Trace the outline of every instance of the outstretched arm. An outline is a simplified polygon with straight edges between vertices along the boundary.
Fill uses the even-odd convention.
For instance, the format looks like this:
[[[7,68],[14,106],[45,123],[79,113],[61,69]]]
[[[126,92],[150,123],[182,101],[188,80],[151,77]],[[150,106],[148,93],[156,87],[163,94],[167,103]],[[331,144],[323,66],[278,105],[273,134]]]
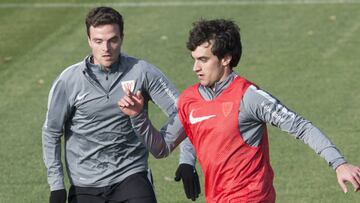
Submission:
[[[316,126],[293,111],[289,109],[273,96],[253,86],[245,93],[242,103],[245,109],[250,109],[247,113],[256,120],[260,122],[269,123],[292,135],[301,140],[327,161],[330,166],[336,171],[338,183],[346,194],[347,190],[345,183],[350,181],[356,191],[360,190],[360,171],[359,167],[348,164],[340,152],[327,136],[319,130]],[[246,135],[245,131],[242,135]]]

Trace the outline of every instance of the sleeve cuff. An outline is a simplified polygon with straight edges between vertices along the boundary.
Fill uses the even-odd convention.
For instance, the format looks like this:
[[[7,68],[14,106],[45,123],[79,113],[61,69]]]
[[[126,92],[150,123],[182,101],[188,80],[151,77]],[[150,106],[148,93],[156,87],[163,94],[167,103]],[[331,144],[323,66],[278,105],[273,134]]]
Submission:
[[[54,191],[58,190],[65,189],[65,186],[63,185],[58,185],[54,186],[50,186],[50,191]]]
[[[333,169],[336,170],[337,167],[343,164],[347,163],[347,161],[343,158],[338,158],[340,159],[336,159],[335,161],[330,164]]]

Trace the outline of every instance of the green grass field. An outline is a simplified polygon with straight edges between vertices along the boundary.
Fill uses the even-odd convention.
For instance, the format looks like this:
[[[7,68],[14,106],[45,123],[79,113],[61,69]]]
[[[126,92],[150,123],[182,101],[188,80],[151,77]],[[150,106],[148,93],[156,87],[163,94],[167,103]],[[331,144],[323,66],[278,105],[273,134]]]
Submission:
[[[310,120],[326,133],[338,147],[349,162],[360,165],[360,128],[358,124],[360,120],[360,23],[360,2],[348,3],[290,4],[291,0],[285,1],[255,1],[239,4],[232,3],[216,5],[205,4],[202,0],[198,5],[190,5],[191,0],[175,5],[134,4],[130,6],[115,5],[125,18],[125,39],[122,50],[127,53],[144,59],[156,65],[182,90],[197,81],[192,72],[192,60],[184,45],[192,22],[202,18],[226,18],[233,19],[240,25],[244,51],[241,62],[236,71],[273,94],[289,107]],[[42,160],[41,137],[41,128],[45,117],[48,93],[53,80],[66,67],[83,59],[89,52],[85,31],[84,18],[92,1],[68,0],[57,1],[33,0],[24,1],[20,0],[0,0],[0,198],[0,203],[42,203],[48,201],[49,190],[46,179],[46,171]],[[270,127],[270,141],[271,161],[275,174],[275,185],[277,193],[277,202],[360,202],[360,194],[352,191],[344,195],[337,183],[334,171],[306,145],[277,129]],[[156,192],[159,203],[174,203],[189,202],[185,197],[181,184],[173,181],[174,174],[177,166],[178,154],[177,150],[169,158],[161,160],[149,159],[155,180]],[[154,107],[150,113],[153,121],[159,128],[166,119],[159,110]],[[68,2],[68,6],[45,4],[50,2]],[[198,202],[205,202],[203,193]],[[152,2],[142,0],[132,1],[127,2]],[[110,2],[105,0],[98,0],[99,5],[103,2]]]

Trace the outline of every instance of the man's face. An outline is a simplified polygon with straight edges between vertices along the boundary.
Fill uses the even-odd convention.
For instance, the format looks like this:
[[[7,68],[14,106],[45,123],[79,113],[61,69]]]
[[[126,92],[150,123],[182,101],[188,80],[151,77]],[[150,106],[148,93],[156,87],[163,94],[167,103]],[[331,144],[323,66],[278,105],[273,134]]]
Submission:
[[[106,68],[108,68],[117,61],[119,56],[122,42],[122,36],[120,36],[120,32],[118,24],[107,24],[105,25],[100,25],[96,27],[90,26],[89,31],[89,35],[88,42],[90,47],[92,51],[93,59],[93,63],[100,65]]]
[[[213,55],[211,49],[213,44],[206,42],[197,47],[194,51],[191,52],[192,57],[194,60],[193,71],[197,74],[198,78],[201,85],[213,88],[216,82],[224,80],[229,75],[230,71],[229,63],[231,58],[227,56],[220,60],[217,56]]]

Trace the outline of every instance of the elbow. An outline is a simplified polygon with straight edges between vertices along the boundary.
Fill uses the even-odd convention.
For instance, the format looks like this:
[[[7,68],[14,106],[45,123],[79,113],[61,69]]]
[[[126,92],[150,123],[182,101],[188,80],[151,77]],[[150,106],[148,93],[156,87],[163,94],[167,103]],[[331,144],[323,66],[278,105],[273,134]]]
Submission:
[[[160,151],[155,151],[157,152],[151,151],[151,152],[154,157],[154,158],[159,159],[165,158],[169,156],[170,152],[169,150],[164,150]]]
[[[166,158],[168,155],[154,155],[155,158],[158,159]]]

